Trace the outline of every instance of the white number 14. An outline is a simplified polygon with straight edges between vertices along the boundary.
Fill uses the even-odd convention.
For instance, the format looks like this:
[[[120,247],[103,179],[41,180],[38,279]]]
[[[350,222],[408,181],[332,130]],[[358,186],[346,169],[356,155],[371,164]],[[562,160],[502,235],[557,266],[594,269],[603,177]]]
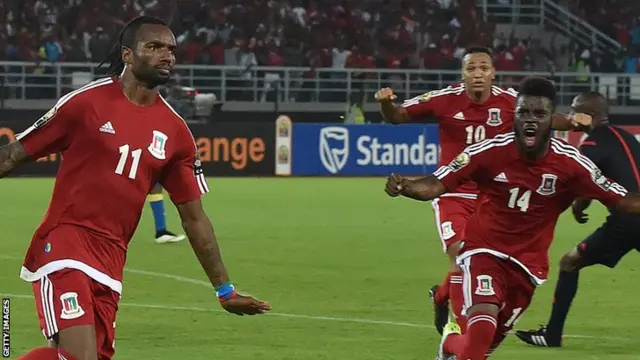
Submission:
[[[514,209],[517,205],[521,212],[527,212],[529,205],[531,194],[531,190],[526,191],[520,195],[520,188],[516,188],[509,189],[510,197],[508,203],[508,207]]]
[[[123,145],[119,147],[120,157],[118,164],[114,172],[119,175],[123,175],[124,169],[130,153],[133,160],[128,174],[129,179],[136,179],[137,170],[139,165],[140,158],[142,153],[142,149],[137,149],[130,152],[130,145]]]

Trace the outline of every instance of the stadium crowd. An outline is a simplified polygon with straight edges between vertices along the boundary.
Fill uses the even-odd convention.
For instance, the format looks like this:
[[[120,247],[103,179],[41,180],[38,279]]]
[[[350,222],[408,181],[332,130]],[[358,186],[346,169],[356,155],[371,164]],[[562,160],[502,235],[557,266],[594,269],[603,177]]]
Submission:
[[[19,61],[81,62],[88,61],[100,62],[105,58],[114,42],[117,30],[127,19],[142,13],[169,19],[178,37],[180,62],[184,63],[226,65],[305,66],[325,68],[402,68],[457,69],[464,48],[471,45],[492,46],[496,52],[498,70],[571,71],[573,57],[579,58],[585,49],[545,48],[536,40],[510,38],[507,34],[497,34],[491,19],[485,20],[472,0],[409,0],[397,1],[353,0],[182,0],[179,7],[169,0],[125,0],[114,2],[95,0],[10,0],[0,3],[0,22],[5,24],[0,30],[0,51],[3,59]],[[619,31],[613,35],[622,41],[640,45],[640,28],[637,18],[619,17],[614,23],[597,16],[587,18],[604,26],[616,26]],[[621,71],[621,63],[600,65],[600,61],[593,61],[592,71]],[[576,3],[576,12],[586,16],[585,5]],[[626,19],[632,22],[632,27],[621,26]]]
[[[474,44],[494,48],[497,71],[588,72],[633,72],[640,68],[638,59],[621,52],[617,58],[595,55],[588,49],[567,45],[557,46],[553,38],[546,47],[538,38],[518,39],[511,34],[496,33],[496,24],[471,0],[181,0],[179,7],[174,0],[122,0],[114,2],[99,0],[4,0],[0,7],[0,59],[15,61],[32,61],[36,64],[29,70],[35,75],[51,71],[43,64],[59,62],[102,62],[116,41],[118,29],[129,19],[139,14],[153,15],[169,20],[177,37],[179,62],[185,64],[206,64],[238,66],[249,70],[252,66],[304,66],[312,69],[299,75],[301,79],[295,88],[317,88],[316,79],[325,82],[324,88],[340,87],[345,77],[344,72],[314,71],[315,68],[327,70],[384,68],[397,69],[458,69],[465,48]],[[242,81],[251,81],[251,73],[239,72],[230,87],[243,88]],[[356,82],[376,78],[374,74],[364,71],[351,73]],[[632,43],[640,30],[637,26],[628,32]],[[198,75],[216,77],[219,72],[202,70]],[[405,78],[400,75],[384,76],[401,84]],[[303,97],[323,97],[308,90]],[[584,13],[584,4],[577,4],[574,10]],[[503,79],[501,83],[512,82],[518,79]],[[323,91],[332,100],[335,96]],[[264,74],[257,74],[258,78],[265,79]],[[198,83],[196,87],[211,85]],[[442,79],[446,82],[456,79]]]

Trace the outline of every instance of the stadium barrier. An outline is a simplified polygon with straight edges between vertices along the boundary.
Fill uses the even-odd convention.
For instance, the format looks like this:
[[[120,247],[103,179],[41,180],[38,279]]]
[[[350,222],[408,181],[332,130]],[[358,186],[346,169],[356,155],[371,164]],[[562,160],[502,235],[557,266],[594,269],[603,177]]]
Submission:
[[[385,176],[393,172],[408,175],[425,175],[435,172],[439,157],[438,126],[431,124],[414,124],[399,126],[384,124],[345,125],[327,124],[292,124],[288,118],[280,117],[276,123],[277,132],[276,141],[277,155],[276,176]]]
[[[230,123],[194,124],[189,126],[196,140],[204,170],[207,176],[273,176],[275,166],[275,135],[273,123]],[[55,176],[59,165],[60,158],[59,154],[53,154],[21,167],[11,176]],[[8,121],[0,119],[0,146],[15,140],[15,135],[30,126],[31,121]],[[22,119],[36,119],[42,114],[38,112],[37,114],[25,114]]]

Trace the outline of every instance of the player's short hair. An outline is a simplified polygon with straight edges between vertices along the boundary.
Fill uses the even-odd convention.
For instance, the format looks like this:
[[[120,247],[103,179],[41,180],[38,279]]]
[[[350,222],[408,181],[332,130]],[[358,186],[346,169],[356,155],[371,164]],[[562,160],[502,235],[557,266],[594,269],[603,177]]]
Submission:
[[[489,55],[491,57],[493,57],[493,53],[490,48],[481,46],[474,46],[467,48],[464,55],[466,56],[466,55],[482,53]]]
[[[549,99],[555,106],[556,98],[556,91],[554,83],[548,79],[542,77],[532,76],[526,78],[521,81],[518,87],[519,95],[523,95],[545,97]]]
[[[122,47],[127,47],[134,50],[138,37],[138,32],[141,27],[148,24],[155,25],[161,25],[168,26],[167,22],[158,18],[150,16],[139,16],[129,21],[125,26],[124,26],[119,35],[118,40],[105,60],[102,61],[98,66],[99,69],[103,64],[109,63],[109,67],[107,73],[110,76],[115,76],[120,75],[124,68],[124,63],[122,60]]]
[[[585,91],[587,92],[582,92],[578,94],[581,97],[586,101],[593,102],[595,103],[595,110],[599,112],[599,115],[604,118],[608,118],[609,108],[609,102],[607,98],[602,93],[595,91]]]

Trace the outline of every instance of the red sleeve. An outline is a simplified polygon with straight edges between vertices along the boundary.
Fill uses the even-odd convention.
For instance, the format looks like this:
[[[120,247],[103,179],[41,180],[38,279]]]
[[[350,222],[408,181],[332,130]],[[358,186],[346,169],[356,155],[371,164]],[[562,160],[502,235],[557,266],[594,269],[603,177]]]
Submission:
[[[430,116],[439,116],[447,107],[447,103],[448,95],[454,93],[456,90],[452,86],[444,89],[429,92],[404,101],[402,105],[407,111],[410,118],[415,121],[422,120]]]
[[[621,185],[612,180],[607,178],[602,172],[591,160],[574,149],[571,153],[570,159],[573,163],[574,172],[575,176],[575,180],[572,184],[575,197],[581,197],[598,200],[607,207],[613,207],[627,194],[627,190]]]
[[[478,181],[492,159],[487,150],[494,146],[489,145],[493,142],[493,138],[468,147],[446,166],[442,166],[432,174],[437,177],[445,186],[449,191],[453,191],[463,184],[470,181]]]
[[[197,156],[196,151],[196,146],[192,135],[187,129],[185,124],[185,130],[178,136],[176,141],[179,141],[178,148],[171,162],[163,170],[160,182],[169,194],[173,203],[177,205],[200,199],[201,195],[209,192],[209,190],[200,161]]]
[[[61,98],[56,105],[39,119],[32,125],[16,137],[29,155],[34,160],[53,153],[58,153],[67,149],[71,142],[72,129],[77,128],[76,122],[84,116],[83,102],[74,96],[68,98],[66,97]]]

